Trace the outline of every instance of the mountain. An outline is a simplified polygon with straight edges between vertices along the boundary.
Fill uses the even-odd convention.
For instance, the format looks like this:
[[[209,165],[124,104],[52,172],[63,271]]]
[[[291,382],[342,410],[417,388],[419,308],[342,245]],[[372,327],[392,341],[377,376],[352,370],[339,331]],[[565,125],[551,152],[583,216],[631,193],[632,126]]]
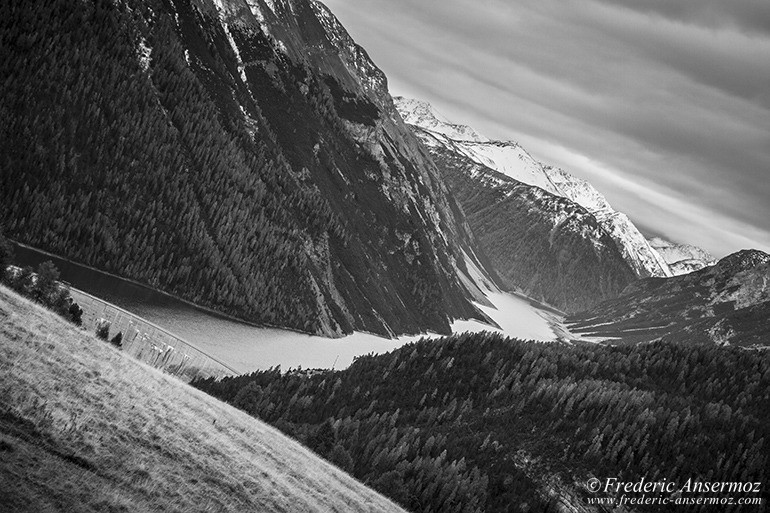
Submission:
[[[419,100],[402,97],[394,97],[396,107],[405,122],[411,125],[415,125],[429,131],[443,135],[450,139],[457,141],[468,141],[482,143],[490,142],[489,140],[468,126],[451,123],[448,119],[441,115],[427,102]]]
[[[743,250],[721,259],[714,265],[688,274],[665,279],[651,278],[632,283],[616,298],[602,303],[590,310],[567,318],[569,331],[574,334],[596,340],[603,339],[610,343],[634,343],[661,340],[682,343],[711,343],[747,346],[770,346],[770,254],[755,250]]]
[[[586,181],[577,178],[563,170],[542,164],[535,159],[517,143],[508,141],[491,141],[479,135],[471,128],[449,123],[426,102],[396,97],[396,105],[405,121],[437,135],[437,140],[442,143],[446,150],[461,154],[478,164],[488,167],[520,182],[538,187],[554,195],[569,199],[589,211],[613,240],[626,261],[638,277],[671,276],[671,272],[667,264],[648,242],[626,215],[615,211],[598,191]]]
[[[0,397],[0,510],[7,512],[77,511],[82,512],[128,511],[197,511],[278,513],[287,511],[328,512],[398,512],[400,508],[270,426],[202,393],[176,379],[140,363],[39,306],[0,286]]]
[[[602,300],[617,296],[636,277],[613,240],[602,227],[596,217],[578,204],[534,186],[528,185],[476,162],[455,147],[454,142],[440,134],[416,127],[412,129],[428,150],[441,172],[446,183],[463,208],[469,225],[496,272],[492,280],[505,290],[514,290],[570,313],[590,308]]]
[[[240,319],[333,336],[360,330],[386,335],[432,331],[448,333],[452,319],[481,316],[468,299],[480,295],[466,275],[466,260],[483,268],[483,256],[433,163],[395,112],[385,77],[323,4],[309,0],[104,0],[36,2],[32,5],[16,0],[0,4],[0,73],[5,80],[0,102],[0,218],[10,238],[145,284]]]
[[[716,260],[710,253],[705,250],[695,246],[684,244],[679,244],[668,241],[659,237],[655,237],[648,240],[651,246],[666,262],[674,275],[681,275],[696,271],[715,264]]]
[[[630,505],[626,510],[608,506],[595,497],[617,499],[625,492],[589,494],[587,483],[593,477],[604,483],[608,476],[623,476],[625,482],[660,480],[649,476],[662,476],[682,488],[686,482],[733,482],[740,476],[746,481],[765,482],[768,476],[767,417],[770,353],[710,345],[690,347],[670,343],[639,344],[617,348],[598,344],[528,343],[488,333],[455,335],[436,340],[423,340],[384,355],[360,357],[345,371],[279,373],[273,370],[219,380],[198,381],[195,386],[278,427],[334,462],[342,453],[354,475],[413,512],[480,511],[495,512],[681,511],[682,504],[673,504],[675,497],[688,501],[703,496],[701,491],[671,495],[672,504]],[[768,498],[768,490],[740,495],[741,498]],[[641,492],[624,497],[642,498]]]

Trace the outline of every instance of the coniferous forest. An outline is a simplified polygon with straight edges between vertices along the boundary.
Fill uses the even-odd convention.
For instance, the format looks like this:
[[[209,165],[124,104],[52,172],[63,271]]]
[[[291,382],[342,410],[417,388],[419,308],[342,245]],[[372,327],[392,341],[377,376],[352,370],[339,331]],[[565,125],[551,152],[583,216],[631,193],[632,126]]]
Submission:
[[[419,220],[430,217],[414,205],[394,205],[380,182],[384,167],[391,176],[417,171],[401,155],[376,156],[352,137],[348,125],[373,126],[380,111],[363,93],[347,89],[297,57],[282,52],[273,37],[243,24],[222,25],[217,15],[188,0],[53,2],[3,2],[0,6],[0,73],[3,83],[0,98],[0,219],[13,239],[140,282],[242,319],[326,334],[349,333],[354,327],[380,333],[430,329],[447,332],[450,318],[473,315],[473,309],[448,277],[452,252]],[[424,189],[420,205],[430,203],[431,193]],[[392,252],[400,237],[409,243]],[[350,109],[357,114],[353,120],[343,118]],[[250,66],[238,69],[242,57]]]
[[[770,356],[767,352],[709,346],[685,347],[661,342],[622,348],[596,345],[541,344],[501,338],[494,334],[467,334],[411,344],[386,355],[361,357],[345,371],[288,371],[274,369],[245,376],[196,382],[199,388],[269,422],[412,511],[557,511],[558,499],[549,496],[548,490],[565,497],[568,486],[593,476],[685,482],[689,480],[766,482],[769,473],[767,420],[770,416]],[[699,511],[698,507],[671,506],[672,510]],[[575,493],[587,494],[580,485]]]

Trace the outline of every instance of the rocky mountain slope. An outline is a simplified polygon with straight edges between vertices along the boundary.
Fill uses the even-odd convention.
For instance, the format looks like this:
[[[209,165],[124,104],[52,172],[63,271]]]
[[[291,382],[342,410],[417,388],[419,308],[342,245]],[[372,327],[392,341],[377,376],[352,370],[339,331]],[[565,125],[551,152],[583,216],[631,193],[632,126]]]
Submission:
[[[5,78],[0,114],[5,121],[0,132],[0,218],[11,238],[141,282],[245,320],[333,336],[358,330],[387,334],[430,330],[448,333],[450,320],[480,315],[468,300],[473,283],[459,278],[465,268],[465,252],[483,268],[481,255],[431,161],[395,112],[384,76],[323,4],[309,0],[146,0],[68,2],[59,0],[37,3],[7,2],[0,5],[0,73]]]
[[[650,278],[633,283],[618,297],[600,304],[591,310],[567,318],[570,331],[580,336],[606,340],[612,343],[632,343],[659,340],[683,343],[707,343],[769,346],[770,340],[770,255],[756,250],[744,250],[725,257],[712,266],[681,276],[666,279]]]
[[[568,312],[577,312],[616,295],[635,278],[635,269],[629,265],[627,245],[626,254],[622,254],[607,226],[607,218],[598,216],[579,204],[557,193],[557,184],[584,198],[584,203],[609,208],[603,198],[585,182],[579,182],[565,173],[551,170],[551,175],[516,143],[491,142],[470,128],[452,124],[439,115],[426,102],[396,98],[396,107],[429,152],[443,174],[443,178],[462,206],[471,228],[500,278],[501,288],[518,291]]]
[[[692,245],[674,243],[658,237],[654,237],[649,240],[650,245],[661,255],[668,265],[674,275],[681,275],[696,271],[715,264],[717,261],[710,253],[703,249]]]
[[[426,102],[396,97],[396,105],[405,121],[433,133],[446,150],[461,154],[478,164],[488,167],[521,182],[538,187],[554,195],[569,199],[588,210],[597,220],[605,231],[614,241],[626,261],[638,277],[667,276],[673,275],[666,262],[653,248],[625,214],[615,211],[601,194],[591,184],[572,175],[561,169],[545,165],[537,161],[517,143],[508,141],[491,141],[479,135],[471,128],[453,124],[447,121]]]
[[[615,297],[636,277],[615,244],[594,215],[578,204],[534,186],[528,185],[476,162],[454,147],[454,143],[440,134],[414,127],[414,131],[431,154],[450,189],[462,206],[470,226],[497,273],[502,288],[517,291],[567,312],[574,312],[589,308],[604,299]]]

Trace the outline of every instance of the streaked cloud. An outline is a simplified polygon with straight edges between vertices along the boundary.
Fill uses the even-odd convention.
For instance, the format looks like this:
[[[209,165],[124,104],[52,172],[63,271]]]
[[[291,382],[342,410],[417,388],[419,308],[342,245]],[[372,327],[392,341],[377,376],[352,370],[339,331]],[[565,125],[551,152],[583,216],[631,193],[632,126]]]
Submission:
[[[540,160],[562,167],[592,182],[618,210],[626,212],[643,230],[702,246],[720,256],[748,246],[770,251],[770,2],[759,0],[585,0],[570,2],[554,0],[327,0],[329,7],[390,78],[391,92],[429,100],[452,121],[470,124],[489,137],[517,140]]]
[[[697,25],[706,28],[735,30],[749,34],[770,35],[770,4],[764,0],[676,0],[594,0],[607,3],[612,6],[622,6],[646,15],[656,15],[663,18],[685,24]]]

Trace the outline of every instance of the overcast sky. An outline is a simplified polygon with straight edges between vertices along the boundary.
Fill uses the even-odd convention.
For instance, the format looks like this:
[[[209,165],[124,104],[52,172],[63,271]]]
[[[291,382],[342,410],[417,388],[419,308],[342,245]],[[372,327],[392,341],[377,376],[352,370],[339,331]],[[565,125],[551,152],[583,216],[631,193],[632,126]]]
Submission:
[[[748,246],[770,252],[770,0],[470,0],[323,0],[389,78],[391,93],[427,100],[452,121],[470,125],[489,138],[517,141],[542,162],[559,166],[597,186],[616,209],[625,212],[646,234],[661,234],[673,240],[701,245],[719,257]]]

